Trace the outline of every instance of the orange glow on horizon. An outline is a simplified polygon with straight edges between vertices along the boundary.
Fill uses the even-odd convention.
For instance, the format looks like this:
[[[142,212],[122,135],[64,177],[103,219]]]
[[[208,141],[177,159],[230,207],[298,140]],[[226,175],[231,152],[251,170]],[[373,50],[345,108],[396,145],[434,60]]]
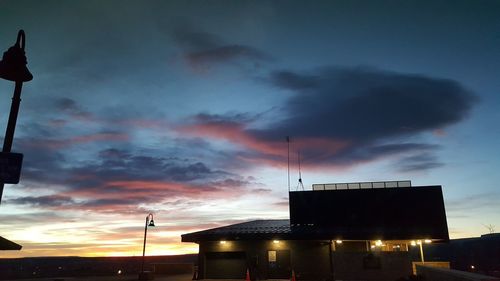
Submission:
[[[15,241],[23,246],[22,251],[5,251],[2,254],[2,258],[40,257],[49,256],[69,256],[92,257],[113,257],[136,256],[142,256],[142,248],[136,245],[120,249],[117,249],[113,247],[97,249],[88,247],[88,249],[82,248],[71,248],[71,245],[64,249],[51,248],[51,244],[44,247],[37,246],[37,248],[32,248],[33,244],[28,244],[24,245],[22,241]],[[173,255],[198,254],[198,245],[193,243],[173,243],[175,244],[155,245],[148,245],[146,249],[146,256],[160,256]]]

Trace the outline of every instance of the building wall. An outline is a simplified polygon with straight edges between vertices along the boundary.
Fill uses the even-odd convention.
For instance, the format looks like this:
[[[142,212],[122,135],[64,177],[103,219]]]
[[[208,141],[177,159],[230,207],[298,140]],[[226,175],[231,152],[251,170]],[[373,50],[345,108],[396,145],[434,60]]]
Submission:
[[[480,237],[459,239],[450,240],[450,242],[445,244],[434,244],[426,245],[425,248],[426,261],[449,261],[452,269],[477,273],[498,277],[500,277],[500,233],[495,233],[493,234],[487,234]]]
[[[410,256],[408,252],[333,252],[334,260],[333,259],[334,268],[334,276],[335,280],[356,280],[391,281],[403,277],[408,277],[412,272],[412,267]]]
[[[330,249],[335,249],[335,245],[326,240],[300,241],[299,240],[274,242],[270,241],[226,241],[223,245],[218,241],[201,242],[199,256],[199,279],[212,278],[245,278],[246,268],[250,270],[252,280],[259,279],[289,279],[293,269],[298,280],[331,280],[333,275],[336,280],[395,280],[401,277],[408,277],[412,272],[410,256],[408,252],[369,252],[358,247],[341,249],[337,246],[337,251],[330,252]],[[269,251],[275,251],[277,260],[274,264],[269,255]],[[224,258],[224,254],[218,253],[232,253],[228,258]],[[288,257],[289,263],[279,259]],[[222,257],[214,262],[213,257]],[[242,252],[244,254],[240,260]]]
[[[289,278],[292,270],[294,270],[297,276],[313,280],[321,280],[330,277],[329,252],[329,248],[328,241],[280,241],[277,244],[272,241],[226,241],[225,245],[217,241],[200,242],[199,263],[199,278],[212,277],[213,269],[206,269],[207,259],[210,259],[213,253],[226,252],[244,252],[246,267],[250,270],[252,279],[256,278],[260,279],[277,278]],[[269,251],[275,251],[277,258],[276,262],[270,262]],[[224,264],[228,262],[221,259],[216,270],[224,270]],[[242,271],[240,276],[231,276],[231,278],[244,278],[246,271]],[[287,252],[289,253],[289,261],[280,260],[280,258],[286,258]],[[208,261],[208,263],[214,265],[215,263]],[[283,265],[283,269],[278,267]]]

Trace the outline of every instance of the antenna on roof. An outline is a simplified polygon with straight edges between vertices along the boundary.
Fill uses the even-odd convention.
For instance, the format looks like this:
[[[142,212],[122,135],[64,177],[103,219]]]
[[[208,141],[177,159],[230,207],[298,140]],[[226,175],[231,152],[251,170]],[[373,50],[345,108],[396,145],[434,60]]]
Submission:
[[[290,192],[290,137],[288,136],[286,136],[286,138],[288,149],[288,192]]]
[[[303,192],[304,190],[304,188],[301,175],[301,171],[300,156],[300,151],[298,151],[298,168],[299,176],[297,190],[298,190],[300,186]]]

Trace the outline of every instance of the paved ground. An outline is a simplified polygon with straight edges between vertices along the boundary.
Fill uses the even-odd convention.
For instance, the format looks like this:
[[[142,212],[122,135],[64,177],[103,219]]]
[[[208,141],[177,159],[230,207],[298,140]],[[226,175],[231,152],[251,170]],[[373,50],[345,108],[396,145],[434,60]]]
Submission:
[[[27,279],[18,279],[15,281],[135,281],[138,279],[138,275],[127,275],[125,276],[121,276],[99,277],[71,277],[49,278]],[[175,275],[171,276],[161,275],[156,275],[154,281],[192,281],[192,274],[186,274],[184,275]],[[244,281],[244,279],[224,279],[224,281]],[[204,281],[219,281],[221,280],[209,279],[204,279]],[[267,280],[270,281],[288,281],[286,280]]]
[[[138,275],[127,275],[123,276],[119,276],[97,277],[61,277],[29,279],[16,279],[16,281],[130,281],[134,280],[134,281],[138,280]],[[170,276],[160,275],[156,275],[154,281],[192,281],[192,275],[190,274],[188,275],[176,275]]]

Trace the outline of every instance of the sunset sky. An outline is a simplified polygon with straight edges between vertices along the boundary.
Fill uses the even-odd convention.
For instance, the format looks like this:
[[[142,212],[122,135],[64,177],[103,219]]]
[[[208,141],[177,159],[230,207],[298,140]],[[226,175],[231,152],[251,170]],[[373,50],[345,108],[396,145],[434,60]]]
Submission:
[[[307,190],[314,183],[393,180],[412,180],[413,185],[442,185],[451,238],[477,236],[489,232],[484,225],[500,226],[500,1],[492,1],[66,1],[0,1],[0,52],[14,44],[19,29],[25,29],[28,66],[35,78],[24,85],[13,150],[25,154],[20,184],[6,185],[0,208],[0,235],[24,246],[22,251],[1,251],[0,257],[141,255],[145,216],[152,211],[157,226],[148,230],[148,255],[165,255],[197,252],[197,244],[180,242],[180,234],[255,219],[288,218],[286,136],[291,136],[291,190],[296,190],[298,181],[297,154],[300,150],[302,179]],[[14,83],[0,80],[0,139],[5,129]]]

